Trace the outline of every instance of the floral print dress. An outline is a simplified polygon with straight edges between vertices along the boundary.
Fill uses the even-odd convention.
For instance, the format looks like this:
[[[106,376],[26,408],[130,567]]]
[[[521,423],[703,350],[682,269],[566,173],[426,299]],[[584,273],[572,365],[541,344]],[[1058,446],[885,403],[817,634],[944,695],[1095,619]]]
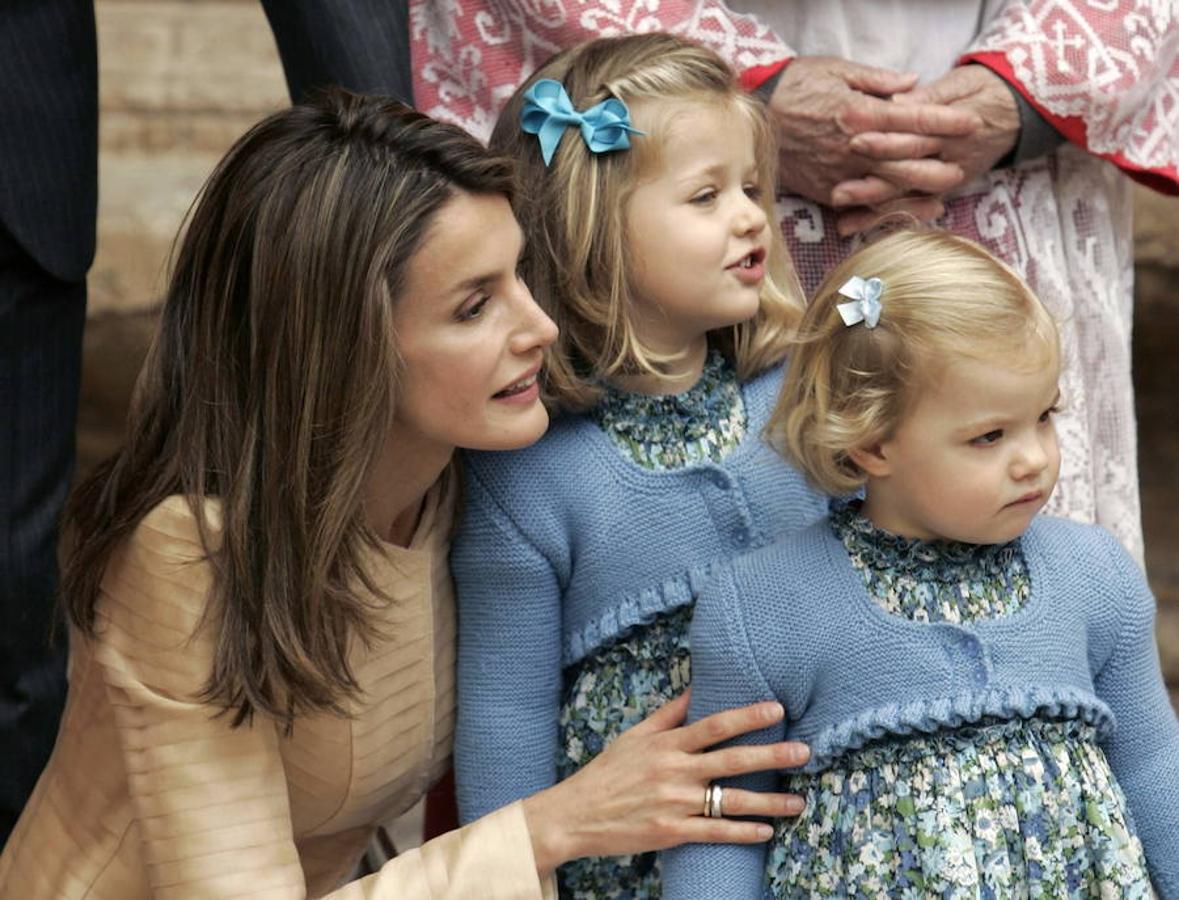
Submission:
[[[559,776],[564,779],[595,757],[609,742],[687,687],[689,676],[688,632],[693,608],[687,604],[659,614],[649,622],[630,629],[566,670],[560,720]],[[707,460],[718,461],[742,442],[748,421],[739,382],[730,363],[718,351],[711,351],[698,384],[682,394],[654,396],[626,393],[610,387],[591,415],[625,455],[647,469],[668,470]],[[661,896],[658,855],[650,854],[578,859],[557,871],[560,897],[582,900],[644,900]]]
[[[769,897],[1140,898],[1153,896],[1141,846],[1129,823],[1125,800],[1091,727],[1076,720],[989,720],[935,734],[883,740],[845,754],[823,773],[789,775],[784,789],[804,795],[808,805],[798,818],[779,821],[770,849],[766,892]],[[1001,546],[905,539],[876,528],[858,513],[858,501],[834,508],[831,523],[873,600],[890,613],[916,621],[961,623],[1018,613],[1029,601],[1031,585],[1018,540]]]

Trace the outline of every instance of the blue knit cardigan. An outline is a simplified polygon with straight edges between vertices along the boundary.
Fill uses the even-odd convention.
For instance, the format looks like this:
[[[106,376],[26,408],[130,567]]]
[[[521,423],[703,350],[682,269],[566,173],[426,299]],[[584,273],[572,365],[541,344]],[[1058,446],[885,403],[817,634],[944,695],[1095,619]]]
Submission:
[[[870,598],[862,579],[826,520],[768,547],[717,567],[714,579],[698,599],[691,631],[693,681],[690,720],[740,704],[775,698],[785,705],[787,722],[746,739],[759,744],[788,738],[807,742],[814,754],[804,771],[821,771],[842,753],[880,737],[946,730],[990,716],[1008,718],[1038,715],[1078,719],[1093,724],[1125,796],[1157,888],[1163,898],[1179,898],[1179,728],[1161,676],[1153,628],[1155,603],[1140,570],[1110,535],[1098,527],[1039,516],[1021,539],[1032,588],[1026,607],[1008,616],[962,624],[916,622],[888,613]],[[664,898],[761,898],[767,845],[728,846],[701,843],[664,853]],[[777,789],[778,775],[766,773],[732,782],[754,790]]]
[[[466,500],[451,556],[459,607],[458,711],[455,757],[460,818],[469,822],[505,804],[554,784],[557,778],[558,720],[563,667],[577,662],[630,627],[650,620],[658,613],[692,602],[715,562],[810,524],[826,513],[826,503],[760,439],[781,382],[781,368],[775,368],[743,385],[748,436],[718,464],[704,463],[664,472],[639,467],[587,416],[563,417],[535,446],[511,453],[472,453],[464,457]]]

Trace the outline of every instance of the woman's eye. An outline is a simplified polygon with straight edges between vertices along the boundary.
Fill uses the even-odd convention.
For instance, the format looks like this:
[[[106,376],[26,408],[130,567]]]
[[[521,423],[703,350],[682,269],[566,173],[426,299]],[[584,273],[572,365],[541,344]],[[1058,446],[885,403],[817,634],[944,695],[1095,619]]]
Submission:
[[[1000,429],[996,429],[974,438],[971,443],[977,446],[988,446],[998,442],[1003,437],[1003,431]]]
[[[462,307],[457,314],[458,321],[469,321],[479,317],[482,313],[485,306],[491,299],[489,295],[484,294],[477,297],[470,303]]]

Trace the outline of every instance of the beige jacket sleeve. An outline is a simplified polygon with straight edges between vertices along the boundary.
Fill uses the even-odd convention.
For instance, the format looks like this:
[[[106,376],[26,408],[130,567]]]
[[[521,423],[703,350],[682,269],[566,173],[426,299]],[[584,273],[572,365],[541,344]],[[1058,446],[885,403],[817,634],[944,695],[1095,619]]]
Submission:
[[[531,842],[521,804],[517,802],[490,814],[462,828],[431,840],[419,848],[401,855],[385,864],[380,871],[346,886],[330,896],[354,900],[389,897],[420,898],[540,898],[556,900],[554,878],[538,881],[531,849]]]
[[[151,513],[109,568],[99,608],[99,630],[94,649],[114,715],[152,896],[162,898],[303,898],[307,893],[290,811],[277,724],[258,715],[252,725],[230,728],[231,717],[199,699],[210,673],[216,645],[215,628],[202,620],[212,576],[198,539],[195,524],[183,500],[174,497]],[[328,895],[343,898],[538,898],[551,895],[552,884],[541,886],[522,809],[518,803],[389,862],[380,872]]]

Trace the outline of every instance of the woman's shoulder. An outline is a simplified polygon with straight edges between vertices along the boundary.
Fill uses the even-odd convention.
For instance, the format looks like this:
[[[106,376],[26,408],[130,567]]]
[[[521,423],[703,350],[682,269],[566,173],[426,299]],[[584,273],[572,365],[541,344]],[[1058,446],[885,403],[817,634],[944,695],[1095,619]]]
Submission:
[[[200,541],[201,525],[198,519],[198,514],[203,516],[210,537],[215,537],[220,533],[221,519],[221,505],[219,499],[211,497],[198,501],[183,495],[170,495],[162,500],[144,515],[132,536],[132,540],[150,539],[151,535],[166,535],[183,544]]]
[[[123,545],[113,554],[103,578],[99,608],[100,618],[143,634],[149,631],[185,640],[195,634],[204,618],[213,583],[213,573],[209,553],[216,547],[220,531],[220,505],[215,499],[207,499],[195,509],[188,497],[168,496],[145,514]],[[205,520],[202,526],[196,510],[203,510]]]
[[[126,549],[152,571],[166,573],[178,569],[190,570],[193,566],[208,566],[210,553],[215,552],[220,543],[221,527],[221,503],[215,498],[207,498],[197,503],[184,496],[172,495],[163,500],[144,515],[129,537]]]

